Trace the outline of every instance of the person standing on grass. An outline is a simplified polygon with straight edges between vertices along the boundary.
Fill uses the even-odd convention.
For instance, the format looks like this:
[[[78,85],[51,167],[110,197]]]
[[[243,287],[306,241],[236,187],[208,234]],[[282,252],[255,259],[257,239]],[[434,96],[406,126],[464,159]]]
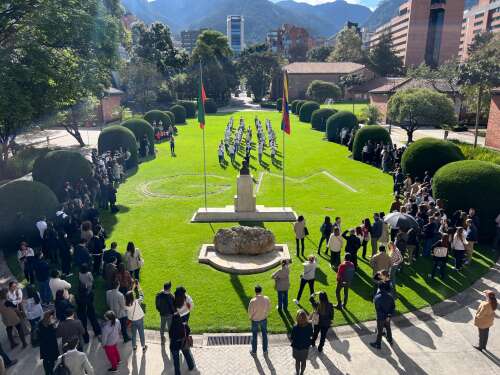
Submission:
[[[118,365],[121,360],[120,355],[118,348],[118,344],[121,327],[120,322],[113,311],[107,311],[104,315],[105,321],[102,327],[102,333],[101,344],[111,365],[111,367],[107,370],[110,372],[117,372]]]
[[[388,343],[392,346],[393,342],[391,326],[391,320],[395,310],[395,302],[393,297],[390,292],[390,284],[381,283],[374,299],[374,303],[377,317],[377,334],[375,342],[370,343],[371,346],[376,349],[381,349],[381,341],[385,328]]]
[[[170,146],[171,156],[174,157],[175,155],[175,140],[173,134],[170,138]]]
[[[340,229],[338,227],[334,227],[333,232],[330,236],[327,246],[330,250],[330,262],[332,269],[337,269],[340,263],[340,256],[343,245],[343,238],[340,233]]]
[[[433,266],[431,274],[429,274],[430,279],[434,279],[438,268],[440,269],[441,280],[442,278],[444,281],[447,262],[448,251],[449,243],[449,238],[448,234],[443,234],[441,240],[437,241],[432,247],[433,259]]]
[[[295,361],[296,375],[303,375],[305,371],[309,350],[312,342],[313,330],[311,323],[309,321],[307,314],[304,310],[300,309],[297,313],[296,320],[296,325],[292,328],[291,337],[291,345],[293,350],[292,354]]]
[[[361,242],[360,238],[356,235],[355,229],[350,229],[348,232],[347,230],[342,233],[342,236],[346,241],[345,253],[350,253],[352,261],[356,268],[357,270],[357,252],[361,246]],[[349,233],[349,236],[346,234]]]
[[[127,270],[134,279],[138,281],[140,280],[140,270],[143,264],[143,259],[140,250],[136,248],[133,242],[128,242],[126,252],[124,256],[124,261],[126,265]]]
[[[391,263],[390,270],[390,278],[392,282],[393,286],[393,294],[395,297],[396,293],[396,281],[397,271],[398,273],[403,262],[403,257],[399,249],[394,243],[390,242],[388,246],[389,248],[389,255]]]
[[[326,216],[323,223],[320,228],[321,236],[321,238],[318,247],[318,255],[320,254],[321,248],[322,245],[325,240],[327,244],[328,244],[329,239],[333,231],[333,226],[331,222],[330,216]],[[328,252],[328,246],[327,245],[326,251],[326,255]]]
[[[218,157],[219,163],[220,165],[224,164],[224,143],[222,140],[218,148]]]
[[[252,336],[251,349],[250,353],[256,356],[257,348],[257,337],[259,326],[262,334],[263,350],[265,355],[268,351],[267,323],[267,319],[270,309],[270,299],[266,296],[262,295],[262,287],[259,285],[255,285],[255,297],[251,299],[248,308],[248,315],[251,321]]]
[[[125,302],[125,298],[123,294],[119,290],[119,283],[115,280],[112,285],[112,289],[108,290],[106,293],[106,301],[108,308],[114,312],[116,317],[119,319],[120,323],[121,330],[124,343],[127,343],[130,339],[127,331],[128,317]]]
[[[467,243],[468,241],[466,248],[467,260],[467,264],[471,263],[474,251],[474,246],[478,241],[478,230],[472,219],[467,219],[466,221],[466,225],[465,232]]]
[[[489,330],[493,325],[495,317],[495,312],[497,308],[497,300],[494,292],[490,290],[486,290],[483,292],[486,298],[483,302],[481,302],[476,313],[474,321],[474,325],[478,327],[479,339],[479,343],[475,348],[481,351],[486,350],[487,342],[488,342]]]
[[[406,245],[407,251],[406,253],[407,257],[407,264],[410,265],[412,264],[414,257],[417,253],[417,249],[419,245],[418,234],[418,230],[415,228],[410,228],[407,233],[407,247]]]
[[[277,292],[278,297],[278,301],[277,310],[288,310],[288,291],[290,287],[290,272],[288,262],[285,258],[281,263],[281,269],[273,273],[272,276],[275,282],[275,288]]]
[[[341,309],[346,307],[348,300],[348,295],[349,289],[355,274],[355,269],[354,265],[351,261],[351,254],[346,253],[344,257],[344,261],[339,267],[337,274],[337,283],[336,290],[337,308]],[[341,292],[342,288],[344,292],[344,301],[342,304],[341,296]]]
[[[465,249],[468,243],[465,237],[465,232],[463,227],[458,227],[455,234],[454,234],[451,246],[454,252],[455,262],[455,270],[461,271],[463,266],[463,261],[465,254]]]
[[[305,221],[304,216],[300,215],[297,220],[294,224],[293,228],[295,233],[296,241],[296,254],[298,258],[299,256],[299,243],[300,241],[301,249],[300,253],[304,258],[305,244],[305,240],[306,232]]]
[[[313,315],[313,322],[314,328],[312,342],[312,346],[315,346],[315,343],[318,336],[321,332],[320,341],[318,347],[318,351],[321,352],[323,351],[324,344],[326,340],[327,333],[332,324],[334,316],[334,312],[333,305],[329,302],[327,294],[322,291],[317,293],[312,293],[310,300],[314,310]],[[319,302],[314,298],[317,294],[319,297]]]
[[[156,308],[160,315],[160,329],[161,343],[164,344],[165,342],[165,330],[170,331],[172,324],[173,315],[176,311],[174,304],[175,298],[171,291],[172,286],[170,281],[164,284],[163,290],[159,292],[156,296],[155,301]]]
[[[316,258],[312,255],[310,255],[307,261],[303,263],[304,270],[302,274],[301,273],[300,285],[297,297],[294,301],[295,304],[298,305],[304,288],[308,283],[311,296],[314,292],[314,285],[316,273],[317,265]]]
[[[372,226],[370,220],[367,218],[365,218],[362,223],[361,229],[362,231],[362,255],[363,259],[366,259],[366,255],[368,242],[372,241],[371,240],[371,234]]]
[[[44,313],[43,318],[38,325],[39,342],[44,343],[40,347],[40,360],[42,358],[45,375],[52,375],[55,363],[59,355],[59,350],[56,333],[56,322],[54,310],[49,310]]]

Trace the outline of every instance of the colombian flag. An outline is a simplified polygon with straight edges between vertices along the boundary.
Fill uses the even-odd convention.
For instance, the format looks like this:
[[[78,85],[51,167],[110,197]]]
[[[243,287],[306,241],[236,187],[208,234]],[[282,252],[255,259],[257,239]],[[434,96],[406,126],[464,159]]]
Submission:
[[[201,74],[200,75],[200,82],[198,100],[198,119],[199,125],[201,129],[204,129],[205,125],[205,109],[206,95]]]
[[[283,88],[282,109],[282,122],[281,129],[288,134],[290,134],[291,130],[289,113],[288,96],[288,77],[286,69],[284,72]]]

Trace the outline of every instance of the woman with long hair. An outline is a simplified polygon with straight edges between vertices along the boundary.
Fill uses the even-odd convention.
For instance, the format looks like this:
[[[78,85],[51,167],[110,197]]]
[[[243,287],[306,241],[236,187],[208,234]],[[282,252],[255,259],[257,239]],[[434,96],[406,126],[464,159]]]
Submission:
[[[320,291],[322,292],[313,293],[310,298],[310,301],[314,309],[312,320],[314,327],[313,333],[312,346],[315,346],[315,343],[318,336],[321,332],[320,341],[318,347],[318,351],[322,352],[328,331],[331,326],[333,318],[334,313],[333,306],[329,301],[326,292]],[[319,302],[314,298],[317,294],[319,297]]]
[[[117,368],[120,361],[121,360],[119,351],[117,345],[120,337],[121,325],[114,312],[110,310],[104,314],[105,321],[102,327],[102,335],[101,344],[112,367],[107,371],[114,372],[118,371]]]
[[[326,216],[323,223],[320,228],[321,236],[321,238],[318,247],[318,254],[320,254],[322,244],[325,240],[327,244],[329,239],[333,231],[333,225],[331,222],[331,218],[328,216]],[[328,246],[326,249],[326,253],[328,253]]]
[[[136,299],[133,291],[128,291],[125,296],[125,307],[127,311],[128,320],[131,322],[131,331],[133,351],[137,350],[136,339],[137,332],[139,332],[140,341],[144,352],[147,350],[147,345],[145,344],[144,325],[144,318],[145,314],[141,306],[142,298]]]
[[[313,329],[306,312],[301,309],[297,311],[296,324],[293,328],[291,334],[291,345],[293,349],[293,357],[295,360],[296,374],[301,375],[305,373],[306,363],[308,357],[309,349],[312,343]]]
[[[119,289],[120,292],[125,295],[128,291],[131,291],[134,285],[134,281],[131,275],[126,269],[124,263],[119,263],[117,269],[116,278],[120,284]]]
[[[24,310],[27,318],[30,323],[31,329],[31,335],[32,345],[38,345],[37,328],[38,323],[42,317],[43,313],[43,309],[41,305],[41,299],[39,294],[35,289],[34,285],[30,284],[26,287],[27,297],[25,303]]]
[[[473,346],[477,349],[481,351],[486,349],[489,334],[489,330],[493,325],[495,317],[495,312],[497,308],[497,301],[496,296],[494,292],[490,290],[484,290],[485,300],[481,302],[476,313],[474,321],[474,325],[478,328],[479,338],[479,342],[478,346]]]
[[[187,323],[189,321],[190,313],[194,306],[192,298],[187,293],[185,288],[181,286],[176,288],[174,295],[174,305],[182,320],[182,321]]]
[[[40,347],[40,357],[43,361],[43,364],[45,375],[52,375],[53,373],[54,365],[59,355],[59,349],[57,341],[56,328],[56,319],[54,310],[48,310],[43,315],[42,319],[38,325],[38,333],[39,341],[43,343]]]
[[[455,262],[455,270],[461,271],[463,266],[463,262],[465,255],[466,247],[468,243],[465,236],[465,232],[463,227],[457,227],[456,232],[453,237],[452,241],[451,246],[454,252]]]
[[[136,248],[133,242],[128,242],[126,252],[124,258],[125,263],[126,267],[130,274],[134,279],[139,281],[140,277],[140,270],[143,264],[143,259],[140,250]]]
[[[366,259],[367,245],[370,241],[371,239],[371,235],[370,235],[372,228],[371,223],[369,218],[365,218],[362,222],[361,230],[362,236],[362,255],[363,259]]]

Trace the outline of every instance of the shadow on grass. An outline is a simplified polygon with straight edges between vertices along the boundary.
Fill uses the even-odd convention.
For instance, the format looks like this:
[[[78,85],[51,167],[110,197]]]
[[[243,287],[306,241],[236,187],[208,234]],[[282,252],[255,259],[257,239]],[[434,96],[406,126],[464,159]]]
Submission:
[[[115,227],[119,220],[116,214],[121,214],[129,212],[130,208],[126,206],[121,204],[117,204],[117,207],[120,211],[116,213],[112,213],[108,210],[100,209],[100,219],[103,226],[106,230],[106,233],[109,239]]]
[[[290,333],[292,329],[293,321],[294,320],[290,321],[289,317],[291,317],[290,313],[288,310],[282,311],[284,310],[278,310],[278,312],[285,326],[288,333]]]
[[[232,274],[230,276],[230,280],[231,284],[238,295],[243,306],[245,310],[248,308],[249,300],[250,302],[251,297],[247,295],[241,282],[238,275]]]

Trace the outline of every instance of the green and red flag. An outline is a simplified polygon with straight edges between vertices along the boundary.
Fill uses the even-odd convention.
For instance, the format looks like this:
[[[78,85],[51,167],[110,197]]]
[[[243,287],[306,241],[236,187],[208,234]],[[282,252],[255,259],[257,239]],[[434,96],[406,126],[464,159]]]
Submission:
[[[288,77],[286,69],[284,72],[283,85],[282,109],[282,122],[281,127],[282,131],[283,131],[289,135],[290,135],[291,131],[291,126],[289,114],[288,93]]]
[[[205,89],[204,89],[202,76],[200,73],[200,81],[198,99],[198,119],[199,125],[201,129],[204,129],[205,125],[205,103],[207,98],[206,97]]]

